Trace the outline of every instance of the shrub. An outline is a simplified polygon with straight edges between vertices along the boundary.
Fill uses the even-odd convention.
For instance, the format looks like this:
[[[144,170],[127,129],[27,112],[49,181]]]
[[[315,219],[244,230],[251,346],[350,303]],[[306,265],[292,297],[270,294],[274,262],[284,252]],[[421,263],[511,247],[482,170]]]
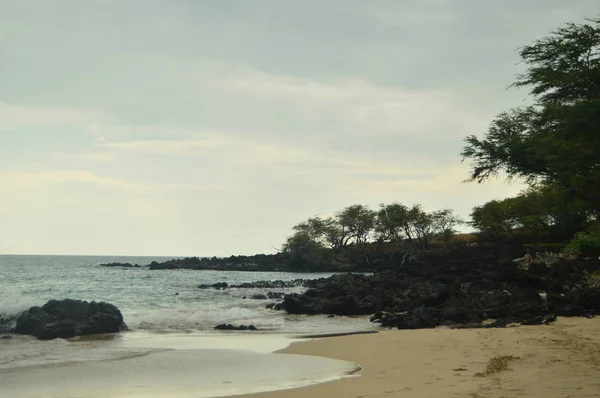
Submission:
[[[583,232],[578,232],[572,239],[565,249],[565,253],[575,255],[581,255],[585,256],[600,255],[600,234],[596,233],[595,234],[591,234]]]

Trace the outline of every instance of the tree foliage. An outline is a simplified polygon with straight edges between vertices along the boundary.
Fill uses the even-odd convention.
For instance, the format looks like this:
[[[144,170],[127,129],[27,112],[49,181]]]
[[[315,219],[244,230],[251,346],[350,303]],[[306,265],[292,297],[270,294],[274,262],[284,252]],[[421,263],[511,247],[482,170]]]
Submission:
[[[584,201],[571,196],[568,190],[560,186],[542,186],[531,187],[515,197],[489,201],[483,205],[474,207],[471,216],[471,225],[479,231],[483,233],[485,237],[494,239],[512,237],[519,235],[525,238],[529,237],[536,241],[543,240],[560,241],[566,239],[576,232],[584,229],[591,219],[592,213]]]
[[[582,199],[596,214],[600,213],[600,19],[593,19],[584,24],[569,24],[553,32],[548,36],[520,49],[520,57],[527,66],[525,73],[519,75],[513,86],[528,88],[533,99],[533,105],[509,110],[496,117],[483,140],[473,135],[466,138],[462,156],[472,162],[469,180],[481,182],[504,171],[510,178],[523,178],[528,182],[559,186],[567,190],[571,196]]]
[[[283,252],[293,256],[294,260],[310,265],[322,260],[325,249],[336,249],[352,245],[357,247],[373,241],[373,238],[380,242],[399,242],[403,241],[416,242],[424,246],[428,245],[432,237],[438,236],[447,241],[455,231],[455,227],[463,221],[450,209],[428,212],[424,211],[420,205],[407,206],[397,202],[390,204],[381,204],[378,211],[374,211],[363,205],[351,205],[337,212],[334,217],[324,218],[317,216],[311,217],[293,227],[294,233],[287,239],[282,248]]]
[[[336,214],[336,219],[339,226],[345,234],[345,244],[352,239],[356,244],[363,244],[368,242],[371,233],[375,225],[376,216],[376,212],[363,205],[357,204],[347,207]]]

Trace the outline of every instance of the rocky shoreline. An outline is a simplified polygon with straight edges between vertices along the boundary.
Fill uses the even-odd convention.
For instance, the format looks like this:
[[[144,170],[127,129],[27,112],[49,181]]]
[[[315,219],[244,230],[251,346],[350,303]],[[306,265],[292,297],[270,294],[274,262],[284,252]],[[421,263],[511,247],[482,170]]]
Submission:
[[[518,246],[464,244],[434,248],[415,255],[390,257],[384,265],[370,274],[358,273],[339,273],[328,278],[260,281],[230,285],[225,282],[196,286],[201,289],[260,289],[253,295],[244,290],[244,298],[267,301],[266,308],[284,311],[292,315],[312,315],[321,314],[336,316],[371,315],[371,321],[390,328],[407,329],[433,328],[441,326],[478,328],[501,327],[514,324],[530,325],[554,322],[557,316],[581,316],[590,317],[600,314],[600,258],[578,258],[552,253],[530,253]],[[41,307],[33,307],[17,317],[15,331],[44,339],[96,333],[111,333],[126,330],[121,313],[116,307],[106,303],[89,303],[76,300],[52,300]],[[235,326],[225,323],[215,328],[225,330],[247,330],[244,325]],[[6,327],[15,319],[3,319],[1,333],[13,332]],[[281,290],[299,287],[307,288],[303,293],[287,293]]]
[[[372,315],[370,320],[383,326],[404,329],[432,328],[440,326],[465,327],[504,327],[510,324],[532,325],[553,322],[557,316],[593,316],[600,313],[600,261],[595,258],[574,258],[547,252],[530,254],[519,246],[485,245],[458,245],[425,252],[407,261],[405,256],[389,263],[386,268],[370,275],[350,273],[312,280],[276,281],[262,281],[229,286],[225,283],[198,286],[202,288],[226,289],[231,288],[250,288],[273,289],[303,286],[307,288],[306,292],[285,295],[282,301],[267,303],[266,308],[285,311],[289,314]],[[270,291],[250,297],[258,299],[268,299]]]
[[[555,254],[521,255],[515,248],[494,246],[464,246],[451,249],[430,252],[409,263],[368,276],[353,274],[335,275],[303,293],[287,295],[277,307],[291,314],[373,315],[371,320],[384,326],[405,329],[433,328],[438,326],[501,327],[514,323],[528,325],[552,322],[559,316],[592,316],[600,313],[600,262],[597,258],[583,259],[568,258]]]

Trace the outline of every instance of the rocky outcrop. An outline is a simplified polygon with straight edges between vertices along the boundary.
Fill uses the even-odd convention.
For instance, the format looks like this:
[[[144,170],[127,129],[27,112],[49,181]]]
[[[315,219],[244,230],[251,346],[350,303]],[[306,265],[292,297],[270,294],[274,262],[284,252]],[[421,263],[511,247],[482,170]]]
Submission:
[[[50,300],[41,307],[35,306],[20,314],[16,321],[15,333],[31,335],[41,339],[67,338],[84,335],[106,333],[115,333],[127,330],[120,310],[114,305],[103,302],[90,302],[78,300],[67,299],[63,300]]]
[[[236,285],[231,285],[230,288],[243,288],[247,289],[251,288],[272,289],[288,288],[301,287],[316,287],[320,283],[326,280],[326,278],[312,279],[302,279],[298,278],[298,279],[283,281],[285,280],[259,281],[253,282],[249,282]]]
[[[263,294],[257,294],[250,296],[250,299],[257,300],[266,300],[267,298],[267,296]]]
[[[241,289],[275,289],[301,287],[316,287],[327,280],[326,278],[321,278],[317,279],[297,279],[285,281],[283,280],[259,281],[253,282],[247,282],[235,285],[229,285],[225,282],[221,282],[212,284],[201,284],[196,287],[202,289],[208,289],[213,288],[219,290],[223,290],[228,288]],[[268,297],[272,299],[277,297]]]
[[[282,299],[286,294],[283,292],[268,292],[265,294],[255,294],[250,296],[249,298],[255,300],[277,299]],[[247,299],[247,295],[242,298]]]
[[[474,325],[483,328],[483,321],[494,320],[484,324],[489,327],[501,327],[510,323],[533,324],[552,322],[556,316],[587,316],[600,313],[600,284],[590,278],[594,271],[600,270],[600,262],[596,260],[559,259],[551,265],[539,264],[524,269],[511,260],[519,256],[518,249],[493,246],[473,247],[464,246],[448,250],[428,253],[416,261],[368,276],[353,274],[336,275],[301,294],[286,295],[280,306],[290,314],[312,314],[363,315],[378,313],[373,320],[385,326],[403,329],[431,328],[443,325]]]
[[[201,284],[197,286],[198,288],[203,289],[208,289],[212,288],[218,290],[223,290],[228,288],[229,287],[227,283],[225,282],[219,282],[221,283],[207,284]]]
[[[111,267],[130,268],[141,268],[142,266],[138,264],[124,263],[116,262],[112,262],[114,263],[108,263],[100,264],[100,266],[105,267]]]
[[[246,331],[246,330],[250,331],[254,331],[259,330],[253,325],[248,325],[250,326],[243,325],[235,326],[231,324],[220,324],[214,327],[214,329],[219,330],[229,330]]]
[[[376,303],[372,295],[373,288],[370,282],[370,277],[358,274],[333,275],[326,283],[322,281],[321,286],[315,288],[311,288],[302,294],[291,294],[285,296],[282,306],[289,314],[321,314],[352,315],[369,314],[375,312],[376,308]]]

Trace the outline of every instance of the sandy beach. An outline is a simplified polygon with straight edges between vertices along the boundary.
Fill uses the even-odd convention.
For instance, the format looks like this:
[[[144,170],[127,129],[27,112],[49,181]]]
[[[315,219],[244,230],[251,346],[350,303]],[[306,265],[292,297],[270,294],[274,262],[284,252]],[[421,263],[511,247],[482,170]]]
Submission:
[[[316,355],[356,362],[363,366],[362,375],[323,384],[291,390],[245,395],[244,398],[262,398],[401,397],[405,398],[458,397],[486,398],[517,397],[573,398],[600,397],[600,318],[560,318],[555,324],[540,326],[516,327],[501,329],[478,329],[392,330],[370,335],[355,335],[326,338],[296,343],[280,352],[289,354]]]

